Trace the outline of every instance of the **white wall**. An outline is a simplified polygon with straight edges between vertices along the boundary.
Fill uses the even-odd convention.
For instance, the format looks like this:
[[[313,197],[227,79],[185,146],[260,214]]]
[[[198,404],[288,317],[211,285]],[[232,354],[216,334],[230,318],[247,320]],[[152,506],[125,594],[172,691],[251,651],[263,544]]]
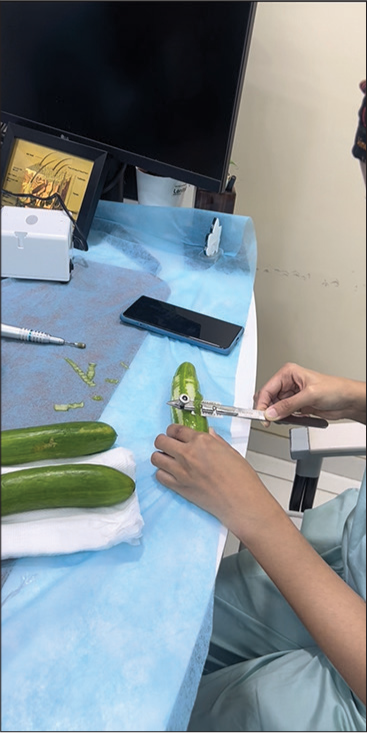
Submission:
[[[366,35],[366,7],[364,2],[259,2],[258,6],[232,155],[237,167],[232,170],[237,176],[235,213],[253,217],[258,241],[258,268],[255,285],[258,322],[258,387],[286,361],[290,360],[320,371],[365,380],[365,189],[358,163],[351,154],[362,95],[358,85],[365,75]]]

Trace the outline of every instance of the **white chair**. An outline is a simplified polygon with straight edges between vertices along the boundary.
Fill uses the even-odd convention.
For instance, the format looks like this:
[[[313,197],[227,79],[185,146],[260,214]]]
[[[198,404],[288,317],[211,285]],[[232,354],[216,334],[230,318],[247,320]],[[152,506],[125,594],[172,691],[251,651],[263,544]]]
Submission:
[[[332,457],[366,455],[366,429],[364,425],[354,422],[328,424],[326,429],[300,427],[290,430],[290,455],[296,462],[296,470],[288,508],[290,516],[301,516],[305,510],[312,507],[323,460],[326,457]]]
[[[296,461],[296,468],[287,513],[299,530],[301,528],[304,510],[312,508],[324,457],[332,457],[366,455],[366,429],[364,425],[354,422],[329,424],[325,429],[308,427],[292,428],[289,433],[291,458]],[[245,548],[244,544],[240,541],[239,551]]]

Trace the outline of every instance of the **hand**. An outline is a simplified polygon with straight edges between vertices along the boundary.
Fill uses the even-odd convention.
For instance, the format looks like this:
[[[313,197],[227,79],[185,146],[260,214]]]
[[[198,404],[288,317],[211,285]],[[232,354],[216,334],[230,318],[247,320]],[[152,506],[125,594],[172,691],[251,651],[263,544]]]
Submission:
[[[242,456],[212,430],[208,433],[197,432],[185,426],[175,424],[168,427],[165,435],[158,435],[155,441],[155,446],[159,451],[152,454],[151,461],[157,469],[157,478],[164,485],[214,515],[241,540],[247,542],[249,536],[265,521],[272,522],[273,515],[283,511],[262,483],[256,473]]]
[[[292,363],[288,363],[279,370],[255,395],[254,402],[257,409],[264,410],[267,422],[286,417],[295,412],[315,415],[329,420],[348,419],[356,420],[365,423],[366,405],[366,392],[364,383],[353,380],[326,375],[304,368]]]

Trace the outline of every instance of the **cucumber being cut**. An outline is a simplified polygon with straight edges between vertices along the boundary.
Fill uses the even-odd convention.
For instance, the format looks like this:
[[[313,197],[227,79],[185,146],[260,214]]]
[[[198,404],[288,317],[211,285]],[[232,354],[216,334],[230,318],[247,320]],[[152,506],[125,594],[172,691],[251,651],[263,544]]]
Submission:
[[[177,369],[172,380],[171,395],[171,400],[176,400],[183,394],[187,394],[192,401],[199,406],[202,399],[200,391],[200,387],[195,368],[193,364],[189,362],[183,362]],[[208,432],[209,428],[207,419],[200,415],[199,407],[196,415],[190,412],[171,407],[171,412],[173,423],[185,425],[195,430],[202,432]]]

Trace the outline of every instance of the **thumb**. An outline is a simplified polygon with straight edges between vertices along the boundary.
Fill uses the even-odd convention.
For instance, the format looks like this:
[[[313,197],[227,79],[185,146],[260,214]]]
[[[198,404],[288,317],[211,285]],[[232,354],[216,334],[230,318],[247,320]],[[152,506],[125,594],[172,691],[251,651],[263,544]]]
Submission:
[[[266,409],[264,414],[266,420],[273,421],[285,418],[298,411],[304,406],[303,404],[303,400],[298,393],[297,395],[281,400],[275,404]]]

